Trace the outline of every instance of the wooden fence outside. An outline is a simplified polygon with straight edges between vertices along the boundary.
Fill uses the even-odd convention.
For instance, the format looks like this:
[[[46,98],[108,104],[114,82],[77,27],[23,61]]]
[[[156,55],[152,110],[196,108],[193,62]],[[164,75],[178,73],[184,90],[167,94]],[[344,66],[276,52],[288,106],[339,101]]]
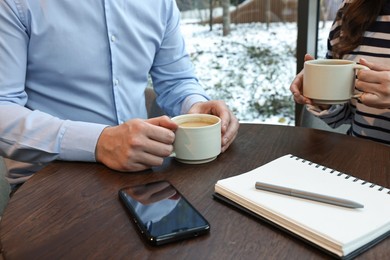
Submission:
[[[231,0],[231,3],[237,3],[237,6],[232,5],[231,16],[231,23],[270,22],[297,22],[297,12],[298,0],[249,0],[243,1],[235,0]],[[221,23],[222,21],[221,13],[219,9],[220,4],[219,0],[177,0],[179,7],[183,8],[183,10],[196,9],[194,18],[204,23],[209,22],[210,18],[210,5],[213,9],[213,23]],[[321,0],[321,20],[333,20],[338,7],[342,1],[340,0]]]

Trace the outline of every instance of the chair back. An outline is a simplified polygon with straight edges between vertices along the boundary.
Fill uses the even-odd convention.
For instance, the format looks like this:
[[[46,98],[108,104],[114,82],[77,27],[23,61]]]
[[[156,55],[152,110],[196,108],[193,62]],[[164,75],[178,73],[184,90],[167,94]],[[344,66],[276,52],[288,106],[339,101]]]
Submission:
[[[147,108],[148,118],[149,118],[161,116],[165,114],[164,112],[159,106],[156,101],[156,94],[153,88],[151,87],[147,87],[145,90],[146,110]]]
[[[10,196],[11,188],[5,176],[6,169],[3,158],[1,156],[0,159],[0,219],[1,217],[3,212],[9,200]]]

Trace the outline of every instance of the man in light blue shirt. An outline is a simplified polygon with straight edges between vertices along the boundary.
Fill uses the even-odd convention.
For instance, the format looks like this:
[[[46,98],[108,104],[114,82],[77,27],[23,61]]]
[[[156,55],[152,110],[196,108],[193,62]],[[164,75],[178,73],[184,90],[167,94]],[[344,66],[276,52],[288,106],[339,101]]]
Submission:
[[[211,113],[222,118],[222,151],[226,150],[236,136],[239,125],[236,118],[222,101],[210,101],[195,76],[180,30],[180,14],[174,0],[111,1],[107,0],[57,1],[23,0],[0,0],[0,155],[7,158],[8,180],[13,184],[21,183],[50,161],[60,160],[100,162],[115,170],[124,171],[138,171],[162,164],[164,158],[172,152],[172,145],[177,125],[166,116],[151,119],[147,119],[144,92],[150,74],[157,96],[157,102],[169,117],[184,113]]]

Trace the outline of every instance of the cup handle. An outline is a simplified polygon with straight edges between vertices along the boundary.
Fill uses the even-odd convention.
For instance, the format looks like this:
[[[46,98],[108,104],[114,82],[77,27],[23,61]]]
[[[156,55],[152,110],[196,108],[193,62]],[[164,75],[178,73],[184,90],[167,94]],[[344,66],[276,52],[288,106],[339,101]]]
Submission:
[[[357,99],[359,99],[362,95],[364,93],[358,93],[354,95],[353,94],[352,98]]]
[[[359,64],[355,64],[353,67],[353,69],[369,70],[371,69],[366,66]]]

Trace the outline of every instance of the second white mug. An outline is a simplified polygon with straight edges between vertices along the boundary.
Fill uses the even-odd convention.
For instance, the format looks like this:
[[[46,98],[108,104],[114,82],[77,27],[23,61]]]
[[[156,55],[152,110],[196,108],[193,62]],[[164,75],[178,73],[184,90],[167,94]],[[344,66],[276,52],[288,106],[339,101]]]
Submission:
[[[370,69],[367,67],[356,63],[352,61],[339,59],[318,59],[314,60],[306,61],[304,65],[303,91],[303,95],[313,100],[314,103],[319,104],[339,104],[348,102],[351,98],[355,96],[355,87],[356,69]]]

